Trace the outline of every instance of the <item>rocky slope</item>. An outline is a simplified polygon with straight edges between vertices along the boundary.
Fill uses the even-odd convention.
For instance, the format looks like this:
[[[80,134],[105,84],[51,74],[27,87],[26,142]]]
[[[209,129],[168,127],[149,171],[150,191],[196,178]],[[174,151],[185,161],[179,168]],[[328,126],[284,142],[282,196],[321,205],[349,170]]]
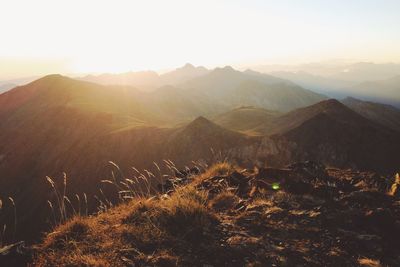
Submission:
[[[237,168],[225,163],[216,165],[200,173],[187,171],[177,173],[168,178],[169,183],[164,184],[164,191],[150,198],[135,198],[96,216],[87,218],[77,217],[58,227],[31,251],[34,263],[39,266],[71,265],[76,266],[243,266],[398,266],[400,262],[399,252],[400,242],[400,201],[398,192],[393,191],[389,194],[393,178],[380,176],[374,173],[327,168],[319,163],[304,162],[290,165],[283,169],[265,168],[253,170]]]

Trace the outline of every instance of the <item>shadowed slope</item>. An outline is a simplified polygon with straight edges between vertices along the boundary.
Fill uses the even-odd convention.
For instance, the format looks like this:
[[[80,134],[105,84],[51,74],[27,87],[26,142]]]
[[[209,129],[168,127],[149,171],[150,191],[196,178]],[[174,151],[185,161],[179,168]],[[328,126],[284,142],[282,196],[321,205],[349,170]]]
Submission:
[[[400,110],[392,106],[373,102],[364,101],[349,97],[348,97],[340,101],[344,104],[350,108],[364,117],[368,119],[384,126],[400,132]]]
[[[288,157],[292,160],[318,160],[336,166],[351,166],[363,169],[371,169],[390,172],[395,170],[400,163],[400,159],[396,155],[400,149],[399,134],[388,128],[382,127],[354,112],[336,100],[327,100],[312,106],[293,111],[278,118],[266,128],[272,134],[272,138],[281,142],[286,142],[287,148],[282,147],[284,157]]]
[[[325,97],[308,90],[302,88],[288,81],[265,74],[250,71],[242,72],[233,69],[232,67],[227,66],[223,68],[217,68],[205,75],[193,79],[181,85],[182,88],[186,88],[196,92],[201,92],[209,97],[213,101],[217,101],[218,105],[225,106],[228,110],[241,105],[250,105],[272,110],[287,111],[292,109],[309,105],[325,99]]]

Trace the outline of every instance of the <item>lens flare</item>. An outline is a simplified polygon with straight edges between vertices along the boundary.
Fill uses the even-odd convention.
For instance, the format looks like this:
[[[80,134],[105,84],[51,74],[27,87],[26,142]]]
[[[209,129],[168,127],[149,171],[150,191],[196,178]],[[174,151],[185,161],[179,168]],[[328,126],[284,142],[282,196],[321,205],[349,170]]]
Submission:
[[[272,185],[272,189],[275,190],[279,190],[280,188],[280,187],[279,183],[273,183]]]

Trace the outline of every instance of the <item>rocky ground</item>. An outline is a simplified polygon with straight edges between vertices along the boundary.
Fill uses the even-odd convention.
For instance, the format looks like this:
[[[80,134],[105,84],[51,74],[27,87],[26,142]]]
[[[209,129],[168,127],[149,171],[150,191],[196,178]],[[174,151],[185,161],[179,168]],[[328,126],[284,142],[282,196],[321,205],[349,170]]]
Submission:
[[[179,172],[160,187],[167,193],[147,199],[136,199],[113,208],[99,215],[85,218],[77,217],[51,232],[43,242],[30,250],[34,264],[40,266],[215,266],[400,266],[400,197],[394,179],[382,177],[374,173],[334,169],[312,162],[295,163],[284,169],[267,168],[251,170],[236,168],[225,163],[214,166],[204,172],[194,169]]]

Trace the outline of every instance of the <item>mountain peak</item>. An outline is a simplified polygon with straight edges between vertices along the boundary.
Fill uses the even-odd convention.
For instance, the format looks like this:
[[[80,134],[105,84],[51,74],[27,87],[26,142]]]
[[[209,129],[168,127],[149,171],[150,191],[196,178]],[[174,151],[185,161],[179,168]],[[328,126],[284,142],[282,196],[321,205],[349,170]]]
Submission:
[[[364,118],[336,99],[329,99],[320,102],[311,106],[304,108],[304,110],[308,110],[309,113],[315,115],[319,113],[324,113],[337,118],[338,119],[342,121],[350,121],[354,120],[358,121],[360,119],[364,119]]]
[[[229,71],[235,71],[235,69],[231,66],[228,65],[226,66],[222,69]]]
[[[74,80],[66,76],[64,76],[60,74],[49,74],[32,82],[32,84],[35,83],[45,83],[54,82],[59,81],[57,82],[66,81],[72,81]]]
[[[200,116],[198,117],[189,124],[192,125],[202,125],[200,126],[207,125],[212,125],[213,123],[209,120],[202,116]]]
[[[239,71],[236,71],[233,67],[229,66],[224,66],[226,67],[218,67],[214,69],[214,73],[234,73]]]
[[[37,80],[43,80],[56,79],[69,78],[60,74],[50,74],[45,76],[44,76],[41,78]]]
[[[253,69],[246,69],[244,72],[244,73],[249,74],[255,74],[257,75],[262,74],[260,72],[252,70]]]
[[[222,128],[213,122],[202,116],[199,116],[188,124],[186,125],[185,130],[185,131],[198,134],[200,132],[198,131],[205,132],[209,132],[220,131]]]
[[[347,101],[355,102],[359,102],[362,101],[358,99],[350,96],[348,96],[342,100],[346,102]]]
[[[182,69],[195,69],[195,66],[189,63],[187,63],[182,67],[180,68]]]
[[[314,105],[319,106],[328,109],[346,108],[346,106],[336,99],[329,99],[320,102]]]

